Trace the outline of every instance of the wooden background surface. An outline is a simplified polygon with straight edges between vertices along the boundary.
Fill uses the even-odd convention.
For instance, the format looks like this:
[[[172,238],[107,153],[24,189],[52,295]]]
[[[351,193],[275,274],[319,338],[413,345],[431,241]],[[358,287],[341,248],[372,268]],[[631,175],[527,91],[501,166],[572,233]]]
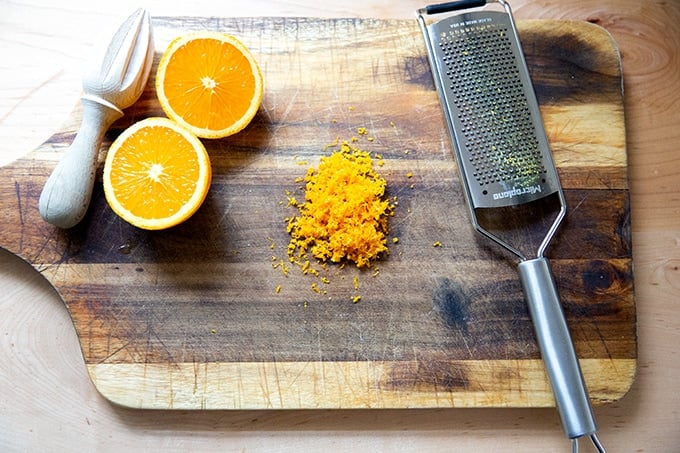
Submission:
[[[210,449],[221,445],[236,450],[336,449],[446,451],[454,444],[462,450],[499,448],[527,451],[566,449],[555,413],[549,410],[437,411],[394,411],[186,413],[138,412],[111,407],[96,394],[85,376],[75,335],[60,300],[27,265],[3,253],[1,275],[4,291],[0,303],[4,316],[0,321],[3,368],[1,373],[0,444],[10,450],[29,450],[47,446],[66,451],[76,446],[94,449],[106,443],[111,449],[130,448]],[[610,30],[622,50],[626,88],[626,106],[633,214],[633,229],[640,344],[639,376],[630,394],[620,402],[597,410],[604,441],[615,451],[672,451],[678,442],[676,394],[678,319],[672,309],[677,296],[678,228],[677,167],[672,164],[678,136],[678,36],[669,25],[679,20],[677,7],[669,3],[597,2],[561,2],[559,6],[520,1],[514,3],[518,18],[573,18],[594,21]],[[122,6],[82,4],[64,7],[0,3],[3,11],[1,38],[3,56],[2,77],[11,89],[2,100],[1,157],[9,161],[36,147],[63,122],[79,93],[77,66],[89,45],[97,17],[120,17]],[[254,2],[229,13],[206,3],[200,14],[358,16],[410,18],[418,4],[401,3],[398,8],[367,4],[326,8],[283,2],[271,4]],[[197,15],[196,7],[160,3],[149,7],[156,14]]]

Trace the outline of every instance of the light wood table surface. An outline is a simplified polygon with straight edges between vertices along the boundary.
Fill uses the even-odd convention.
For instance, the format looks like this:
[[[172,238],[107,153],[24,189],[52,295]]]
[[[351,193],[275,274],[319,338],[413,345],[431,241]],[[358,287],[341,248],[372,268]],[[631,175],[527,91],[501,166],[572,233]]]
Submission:
[[[446,451],[570,451],[554,409],[366,410],[336,411],[239,411],[229,412],[139,411],[114,407],[98,394],[87,375],[73,326],[59,296],[37,272],[18,258],[0,249],[0,451],[413,451],[423,452]],[[630,392],[621,401],[596,409],[601,438],[610,452],[680,452],[680,313],[680,215],[680,1],[580,0],[544,1],[516,0],[511,2],[517,19],[539,18],[589,20],[607,28],[618,44],[622,54],[631,192],[639,350],[638,376]],[[418,1],[350,0],[335,3],[306,0],[287,0],[235,2],[195,1],[97,1],[0,0],[0,166],[36,149],[62,123],[79,100],[82,62],[103,29],[109,29],[138,6],[146,7],[154,15],[225,16],[286,16],[414,18],[414,11],[427,3]],[[582,442],[582,452],[592,450]]]

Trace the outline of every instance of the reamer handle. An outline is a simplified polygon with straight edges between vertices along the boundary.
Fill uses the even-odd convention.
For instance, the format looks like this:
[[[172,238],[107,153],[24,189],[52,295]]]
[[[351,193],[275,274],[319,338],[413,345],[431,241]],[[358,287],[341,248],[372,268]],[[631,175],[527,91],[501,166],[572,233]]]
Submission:
[[[113,122],[123,116],[123,112],[114,105],[96,96],[90,95],[84,95],[81,100],[83,109],[83,120],[80,128],[73,142],[53,171],[44,186],[39,199],[39,211],[43,219],[60,228],[71,228],[80,222],[85,215],[90,203],[96,174],[99,151],[104,135]]]

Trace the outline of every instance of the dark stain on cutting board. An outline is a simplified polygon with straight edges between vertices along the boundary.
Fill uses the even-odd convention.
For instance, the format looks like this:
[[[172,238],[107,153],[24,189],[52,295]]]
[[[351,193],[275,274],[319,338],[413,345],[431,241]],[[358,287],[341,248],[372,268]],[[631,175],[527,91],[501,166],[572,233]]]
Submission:
[[[563,105],[580,101],[584,95],[591,96],[591,102],[606,102],[619,96],[621,92],[620,80],[618,71],[611,69],[619,66],[618,55],[601,46],[599,42],[589,40],[581,34],[557,29],[547,34],[544,30],[539,34],[532,29],[524,30],[520,37],[526,54],[527,63],[537,96],[541,105]]]
[[[468,378],[468,370],[465,364],[461,364],[457,363],[455,367],[451,367],[451,362],[442,358],[441,360],[433,360],[422,363],[405,363],[393,369],[389,377],[383,385],[385,389],[393,391],[398,390],[416,391],[441,390],[452,392],[457,390],[474,391],[482,390],[477,382]]]
[[[464,288],[447,278],[438,281],[433,297],[433,310],[440,314],[446,326],[459,329],[466,335],[468,334],[467,324],[470,318],[470,302]]]

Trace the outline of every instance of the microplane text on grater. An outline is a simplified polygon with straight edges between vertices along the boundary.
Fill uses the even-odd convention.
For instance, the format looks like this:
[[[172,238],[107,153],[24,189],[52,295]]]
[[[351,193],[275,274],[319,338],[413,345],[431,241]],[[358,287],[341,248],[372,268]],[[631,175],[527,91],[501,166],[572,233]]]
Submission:
[[[417,11],[437,92],[439,96],[475,230],[516,255],[520,260],[518,271],[541,353],[566,436],[572,440],[572,452],[578,452],[578,438],[588,436],[598,451],[605,452],[597,436],[597,428],[580,367],[561,306],[554,279],[544,252],[566,214],[566,201],[553,160],[538,104],[509,6],[505,0],[460,0],[426,7]],[[500,236],[496,224],[493,231],[481,223],[491,211],[502,217],[508,208],[515,210],[515,226],[536,223],[546,229],[532,259],[514,243],[518,236],[513,229],[512,241]],[[541,206],[555,200],[558,205],[544,226],[529,210],[517,209],[521,206],[533,206],[540,201]],[[439,21],[428,23],[424,16],[451,13]],[[486,3],[499,3],[504,11],[489,10]],[[484,208],[484,215],[478,216],[478,210]]]

